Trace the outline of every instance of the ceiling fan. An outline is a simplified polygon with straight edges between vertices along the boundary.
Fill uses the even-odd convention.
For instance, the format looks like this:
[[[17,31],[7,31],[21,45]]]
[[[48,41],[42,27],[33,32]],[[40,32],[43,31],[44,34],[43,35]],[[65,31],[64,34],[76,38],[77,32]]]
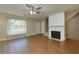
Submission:
[[[28,10],[22,10],[25,11],[29,11],[31,15],[36,14],[40,14],[41,11],[39,11],[43,8],[39,6],[40,7],[37,7],[31,4],[26,4],[24,5],[30,9]]]

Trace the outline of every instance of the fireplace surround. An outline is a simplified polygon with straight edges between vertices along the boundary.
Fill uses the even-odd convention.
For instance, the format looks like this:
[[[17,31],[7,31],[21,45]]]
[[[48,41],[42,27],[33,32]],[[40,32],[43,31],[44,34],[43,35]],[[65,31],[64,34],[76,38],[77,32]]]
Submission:
[[[49,16],[49,27],[48,25],[49,29],[49,39],[56,40],[62,42],[65,40],[65,16],[64,18],[65,14],[64,12],[59,12],[61,13],[57,13]]]

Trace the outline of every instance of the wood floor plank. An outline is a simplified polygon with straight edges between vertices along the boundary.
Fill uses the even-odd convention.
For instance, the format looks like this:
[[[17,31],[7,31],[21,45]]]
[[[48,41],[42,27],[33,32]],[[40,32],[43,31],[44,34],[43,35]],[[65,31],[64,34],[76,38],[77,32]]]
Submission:
[[[79,40],[65,40],[67,41],[63,42],[62,43],[57,41],[48,39],[48,37],[41,35],[33,35],[35,36],[31,36],[23,38],[9,40],[3,41],[0,42],[0,54],[76,54],[77,53],[78,55],[79,51]]]

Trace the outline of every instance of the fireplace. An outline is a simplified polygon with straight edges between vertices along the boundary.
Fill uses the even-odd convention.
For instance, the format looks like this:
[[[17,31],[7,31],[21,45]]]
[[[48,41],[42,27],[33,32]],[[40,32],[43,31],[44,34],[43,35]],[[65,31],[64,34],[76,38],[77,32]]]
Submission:
[[[61,38],[60,33],[61,35],[60,31],[51,31],[51,37],[53,38],[60,39]]]

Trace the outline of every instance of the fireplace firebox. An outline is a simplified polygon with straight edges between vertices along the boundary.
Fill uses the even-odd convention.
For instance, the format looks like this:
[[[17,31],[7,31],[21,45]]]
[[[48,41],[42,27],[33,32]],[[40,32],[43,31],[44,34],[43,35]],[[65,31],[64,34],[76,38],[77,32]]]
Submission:
[[[51,37],[53,38],[60,39],[61,36],[59,35],[61,34],[60,31],[51,31]]]

